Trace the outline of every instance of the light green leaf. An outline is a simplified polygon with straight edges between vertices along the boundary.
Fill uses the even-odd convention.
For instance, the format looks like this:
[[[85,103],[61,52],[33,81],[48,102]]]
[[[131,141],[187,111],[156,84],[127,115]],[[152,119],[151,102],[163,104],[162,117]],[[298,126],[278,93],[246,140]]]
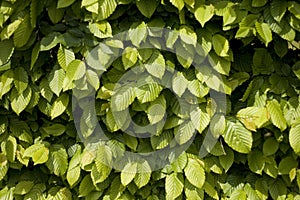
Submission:
[[[224,57],[228,56],[228,52],[230,47],[229,48],[229,43],[227,39],[223,36],[219,34],[217,34],[212,37],[212,39],[213,47],[218,56]]]
[[[34,165],[41,164],[47,162],[49,154],[49,149],[43,144],[35,144],[33,145],[32,145],[26,149],[23,155],[24,158],[28,157],[33,159]]]
[[[138,52],[136,48],[132,47],[126,47],[123,54],[122,55],[122,62],[126,71],[127,69],[131,68],[134,64],[135,65],[138,59]]]
[[[180,178],[179,175],[177,173],[173,173],[171,174],[166,176],[165,185],[166,195],[166,199],[175,199],[182,193],[184,185],[183,184],[183,180],[182,175]]]
[[[195,131],[195,128],[192,122],[193,121],[190,121],[183,124],[182,124],[174,129],[175,134],[175,138],[176,140],[180,145],[183,144],[187,143],[190,139],[191,140],[194,135]]]
[[[49,86],[53,93],[55,93],[58,97],[63,87],[63,83],[65,78],[65,71],[63,69],[59,69],[55,67],[54,67],[52,71],[50,73],[48,78],[49,84]]]
[[[99,6],[98,11],[97,19],[100,21],[108,18],[115,10],[117,6],[117,4],[116,0],[101,0],[99,1],[98,2]]]
[[[56,32],[53,32],[51,33],[46,36],[42,38],[40,46],[40,51],[47,51],[53,48],[59,43],[61,42],[61,34]]]
[[[46,126],[41,127],[42,131],[46,132],[46,134],[55,136],[59,136],[63,134],[66,130],[66,127],[64,125],[56,123]]]
[[[225,75],[229,75],[230,68],[231,66],[231,62],[222,57],[218,56],[216,53],[212,52],[210,52],[209,60],[210,65],[219,73]]]
[[[30,87],[26,87],[28,88],[23,92],[20,94],[18,94],[18,91],[14,88],[11,93],[10,96],[12,110],[18,115],[26,108],[30,101],[32,93],[32,91]]]
[[[273,99],[273,100],[267,102],[267,109],[270,115],[271,121],[274,125],[282,131],[286,129],[287,127],[286,121],[284,117],[283,113],[280,107],[280,105],[277,100]]]
[[[26,194],[31,190],[34,185],[34,182],[32,181],[20,181],[16,186],[14,193],[15,194],[22,195]]]
[[[158,78],[162,79],[163,76],[165,72],[165,61],[163,55],[157,50],[155,50],[145,64],[145,67],[148,72],[152,75]]]
[[[252,133],[245,128],[240,122],[236,121],[231,121],[227,120],[225,133],[224,133],[223,137],[224,137],[226,143],[233,149],[241,153],[249,153],[251,150],[253,140],[252,135]]]
[[[65,174],[67,170],[68,166],[68,157],[67,153],[65,149],[62,145],[55,144],[51,146],[50,151],[50,155],[48,161],[46,162],[46,166],[48,167],[51,172],[58,176],[61,176]]]
[[[120,111],[124,110],[129,107],[128,106],[132,104],[134,100],[136,95],[133,86],[132,87],[125,85],[126,86],[121,86],[121,87],[115,90],[115,94],[112,97],[112,107],[113,111]]]
[[[85,63],[83,61],[75,59],[76,60],[71,61],[67,67],[66,73],[66,77],[69,81],[78,80],[82,78],[84,76],[86,69]]]
[[[151,102],[152,101],[156,99],[159,95],[163,88],[162,87],[162,86],[155,82],[151,82],[149,83],[135,88],[135,92],[138,99],[141,103]]]
[[[191,81],[189,81],[188,85],[188,89],[191,93],[197,97],[201,98],[207,95],[209,91],[209,88],[204,86],[199,80],[195,79]]]
[[[134,46],[139,47],[140,43],[146,38],[147,38],[147,31],[145,22],[141,22],[140,24],[133,24],[129,30],[129,37],[131,41]]]
[[[151,105],[148,107],[147,114],[148,118],[150,122],[150,124],[155,124],[159,122],[164,118],[166,110],[166,101],[163,95],[162,95],[156,99],[157,100],[152,101]]]
[[[88,26],[91,32],[92,33],[93,33],[95,37],[102,38],[108,38],[112,36],[112,29],[110,23],[105,20],[102,21],[88,24],[90,25]]]
[[[7,172],[9,168],[8,163],[6,156],[2,153],[0,153],[0,180],[1,180],[5,177]]]
[[[272,40],[272,33],[270,28],[268,24],[266,23],[261,23],[257,21],[255,24],[256,29],[259,35],[262,39],[266,46],[268,46],[268,45]]]
[[[24,19],[24,12],[21,12],[18,17],[19,18],[17,18],[3,29],[2,30],[0,36],[2,41],[10,38],[14,33],[20,25]]]
[[[137,163],[127,163],[124,168],[121,172],[121,182],[123,186],[127,186],[134,178],[137,172]]]
[[[75,2],[75,0],[58,0],[57,4],[57,8],[61,8],[68,7],[69,6]]]
[[[210,117],[208,113],[207,113],[203,110],[201,108],[197,107],[197,108],[192,110],[190,114],[191,119],[194,126],[198,131],[201,134],[208,125],[210,121]]]
[[[75,56],[72,50],[70,49],[68,49],[64,48],[61,44],[57,54],[57,58],[58,62],[62,69],[63,68],[66,72],[67,70],[67,68],[70,63],[74,60],[75,60]]]
[[[300,133],[299,135],[300,131],[300,123],[296,123],[298,124],[293,125],[290,130],[289,135],[289,142],[291,146],[295,152],[295,153],[300,154]]]
[[[150,18],[153,14],[157,7],[157,1],[155,0],[138,0],[137,2],[136,0],[136,5],[138,9],[145,17]]]
[[[172,88],[175,93],[180,97],[181,97],[187,88],[188,84],[188,81],[181,72],[177,72],[173,77],[172,82]]]
[[[171,3],[177,8],[178,8],[179,12],[180,11],[183,9],[184,5],[184,0],[170,0]]]
[[[190,158],[189,157],[187,165],[184,169],[184,173],[188,181],[193,185],[200,189],[203,187],[205,180],[205,172],[203,167],[198,160]]]
[[[52,120],[53,119],[57,117],[63,113],[66,109],[68,105],[69,101],[69,95],[64,93],[55,100],[51,108],[50,115]]]
[[[5,72],[1,75],[0,82],[0,98],[1,100],[2,96],[11,90],[13,81],[14,79],[14,75],[12,70],[9,70]]]
[[[145,161],[141,163],[138,163],[137,168],[137,173],[134,178],[134,182],[138,188],[142,188],[144,186],[150,181],[151,175],[151,171],[152,171],[147,161]]]
[[[246,107],[246,108],[239,110],[239,112],[237,114],[237,118],[243,123],[246,128],[252,131],[256,131],[257,128],[261,128],[266,122],[268,122],[270,117],[268,113],[266,108],[262,107]]]
[[[212,5],[202,5],[197,8],[196,9],[194,14],[196,19],[198,20],[202,27],[204,27],[205,23],[207,22],[213,17],[214,13],[214,6]]]
[[[99,75],[94,71],[88,69],[87,71],[86,69],[86,74],[87,80],[92,87],[94,87],[95,90],[98,90],[100,86]]]

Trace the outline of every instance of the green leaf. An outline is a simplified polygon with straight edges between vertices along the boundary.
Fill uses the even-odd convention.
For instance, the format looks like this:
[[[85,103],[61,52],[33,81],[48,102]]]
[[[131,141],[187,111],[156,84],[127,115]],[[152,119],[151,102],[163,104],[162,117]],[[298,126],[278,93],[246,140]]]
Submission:
[[[234,190],[230,196],[229,200],[247,200],[247,196],[246,192],[242,189],[238,189]]]
[[[261,7],[265,5],[268,1],[269,0],[252,0],[252,6],[255,7]]]
[[[248,155],[248,164],[251,171],[253,172],[261,175],[265,165],[265,160],[263,156],[262,152],[255,150],[257,151],[253,151],[249,154]]]
[[[270,116],[269,115],[266,108],[262,107],[246,107],[246,108],[239,110],[237,114],[237,118],[243,123],[246,128],[252,131],[256,131],[256,129],[260,128],[269,121]]]
[[[0,178],[1,182],[2,180],[6,175],[9,168],[8,163],[6,156],[2,153],[0,153]]]
[[[136,48],[132,47],[126,47],[123,54],[122,55],[122,62],[126,71],[128,69],[135,65],[138,59],[138,52]]]
[[[0,192],[0,199],[7,200],[13,200],[14,198],[13,192],[13,188],[9,189],[8,188],[6,185]]]
[[[180,11],[183,9],[184,5],[184,0],[170,0],[171,3],[177,8],[178,8],[179,12]]]
[[[162,95],[156,99],[157,100],[152,101],[150,106],[148,107],[147,111],[147,115],[150,122],[150,124],[155,124],[159,122],[164,118],[166,110],[166,101],[163,95]]]
[[[52,105],[50,113],[51,119],[53,119],[61,115],[66,109],[68,105],[69,101],[69,95],[68,95],[64,93],[65,94],[63,94],[56,99]]]
[[[176,133],[175,138],[176,140],[180,145],[183,144],[187,143],[190,139],[191,140],[194,135],[195,131],[195,128],[192,122],[190,121],[183,124],[182,124],[174,129],[175,135]]]
[[[145,161],[141,163],[138,163],[137,168],[137,173],[134,178],[134,182],[138,188],[142,188],[144,186],[150,181],[151,175],[151,171],[152,171],[147,161]]]
[[[279,148],[279,144],[275,138],[271,137],[272,138],[269,138],[264,141],[263,148],[263,153],[265,156],[269,156],[275,154]]]
[[[66,130],[66,127],[64,125],[56,123],[46,126],[41,127],[41,130],[46,132],[46,134],[55,136],[59,136],[63,134]]]
[[[65,174],[67,170],[68,166],[68,157],[67,153],[65,149],[62,145],[54,144],[56,145],[52,145],[50,149],[50,155],[48,161],[46,162],[46,166],[48,167],[51,172],[58,176],[61,176]]]
[[[100,21],[108,18],[115,10],[117,6],[117,4],[116,0],[109,0],[111,1],[104,0],[100,0],[102,1],[98,1],[99,6],[98,8],[98,12],[97,19]]]
[[[155,82],[151,82],[149,83],[135,88],[135,91],[137,99],[142,103],[150,102],[156,99],[159,95],[163,88],[162,87],[162,86]]]
[[[230,7],[226,7],[225,12],[223,16],[223,26],[226,26],[231,24],[234,23],[234,22],[237,18],[238,17],[237,14],[238,14],[235,10],[234,8]]]
[[[63,87],[64,91],[70,88],[71,90],[73,87],[73,81],[78,80],[84,77],[84,76],[86,72],[86,66],[84,62],[76,59],[72,61],[67,67],[66,73],[66,77],[63,82]]]
[[[93,33],[95,37],[102,38],[107,38],[112,37],[112,29],[110,23],[105,20],[102,21],[88,24],[90,25],[88,26],[91,32],[92,33]]]
[[[264,23],[256,22],[255,25],[257,31],[259,35],[262,39],[266,46],[268,46],[268,45],[272,40],[272,33],[270,28],[268,24],[266,23]]]
[[[157,1],[155,0],[138,0],[137,2],[136,0],[136,5],[138,9],[145,17],[150,18],[151,18],[151,17],[155,11],[157,7]]]
[[[66,177],[69,184],[72,187],[76,184],[78,183],[80,177],[81,171],[80,165],[81,163],[81,148],[77,148],[76,152],[75,153],[71,159],[68,166]]]
[[[53,93],[55,93],[58,97],[63,87],[63,83],[66,75],[65,76],[65,71],[63,69],[59,69],[55,67],[54,67],[52,71],[50,73],[48,78],[49,84],[49,86]]]
[[[279,22],[280,22],[283,17],[284,17],[287,7],[287,3],[288,2],[279,0],[275,0],[271,2],[271,8],[270,10],[271,14],[276,21]]]
[[[48,15],[53,24],[57,24],[59,22],[63,19],[65,10],[63,9],[57,8],[55,3],[53,2],[51,6],[49,6],[48,11]],[[53,47],[56,46],[55,44]]]
[[[61,44],[57,54],[57,58],[58,62],[62,69],[64,69],[66,72],[68,68],[67,68],[70,63],[74,60],[75,60],[75,56],[72,50],[70,49],[68,49],[64,48]]]
[[[10,38],[18,28],[24,19],[24,12],[21,12],[17,18],[3,29],[2,30],[0,36],[2,41]]]
[[[16,186],[14,193],[15,194],[22,195],[26,194],[31,190],[34,185],[34,182],[32,181],[20,181]]]
[[[127,163],[124,168],[121,172],[121,182],[123,186],[127,186],[134,178],[137,172],[137,163]]]
[[[267,109],[270,115],[271,121],[274,125],[282,131],[286,129],[287,127],[286,121],[284,117],[283,113],[280,107],[280,105],[277,100],[273,99],[273,100],[267,102]]]
[[[47,162],[49,154],[49,149],[43,144],[35,144],[33,145],[32,145],[26,149],[23,155],[24,158],[28,157],[33,159],[34,165],[41,164]]]
[[[213,17],[214,13],[214,6],[212,5],[202,5],[198,7],[197,7],[194,14],[196,19],[200,23],[203,28],[206,22],[207,22]]]
[[[14,79],[14,74],[12,70],[9,70],[5,72],[1,75],[0,84],[0,98],[1,100],[2,96],[11,90],[13,81]]]
[[[209,60],[210,65],[219,73],[225,75],[229,75],[230,68],[231,66],[231,62],[220,56],[216,55],[216,53],[212,52],[210,52]]]
[[[289,142],[295,153],[300,154],[300,133],[299,135],[300,131],[300,123],[296,123],[298,124],[293,125],[290,130],[289,135]]]
[[[88,173],[82,180],[79,187],[79,197],[83,197],[87,196],[90,192],[94,190],[95,188],[92,181],[91,177]]]
[[[271,74],[274,70],[273,60],[270,54],[267,49],[263,48],[256,48],[255,51],[253,58],[253,64],[252,66],[254,75],[263,74]]]
[[[14,70],[14,84],[19,94],[20,94],[25,91],[28,85],[28,75],[24,68],[20,67],[19,67]]]
[[[15,161],[15,159],[17,148],[17,142],[15,138],[11,136],[9,136],[5,144],[5,148],[6,156],[8,160],[8,161],[13,162]]]
[[[29,14],[27,14],[22,22],[19,26],[14,33],[13,39],[14,41],[14,45],[17,47],[21,47],[25,46],[28,41],[29,40],[32,33],[33,29],[31,26],[31,24]]]
[[[160,79],[162,79],[163,76],[165,72],[165,61],[163,55],[157,50],[155,50],[151,56],[147,61],[145,64],[145,67],[148,72],[152,75]]]
[[[115,93],[112,98],[112,107],[113,111],[120,111],[124,110],[129,107],[128,106],[132,104],[134,100],[136,95],[135,92],[134,88],[126,85],[125,86],[121,86],[120,88],[115,89]]]
[[[40,51],[47,51],[53,48],[59,43],[61,42],[61,34],[56,32],[53,32],[51,33],[46,36],[42,38],[40,45],[41,45],[40,47]]]
[[[222,166],[226,173],[228,171],[234,162],[234,154],[232,150],[230,148],[226,147],[225,146],[225,150],[226,154],[225,155],[221,155],[219,158],[220,165]]]
[[[296,169],[298,165],[297,159],[296,161],[293,157],[289,156],[284,158],[280,161],[280,162],[278,166],[279,175],[280,174],[282,175],[289,174],[292,169]]]
[[[111,165],[112,154],[111,149],[107,146],[101,145],[100,147],[99,145],[97,152],[97,156],[95,160],[95,165],[93,166],[91,176],[94,184],[101,183],[107,179],[111,172],[111,170],[112,170],[110,165]]]
[[[32,91],[30,87],[26,87],[28,88],[23,92],[20,95],[18,92],[15,88],[12,91],[10,95],[11,105],[13,111],[19,115],[28,105],[30,101],[32,93]]]
[[[166,176],[165,185],[166,195],[166,199],[175,199],[182,193],[184,185],[183,184],[183,180],[182,176],[178,176],[180,175],[176,173],[172,173],[172,174]]]
[[[57,8],[61,8],[68,7],[69,6],[75,2],[75,0],[58,0],[57,4]]]
[[[181,72],[176,72],[178,73],[174,74],[172,81],[172,88],[175,93],[176,94],[180,97],[181,97],[187,88],[188,84],[188,81]]]
[[[275,179],[277,180],[272,180],[270,184],[269,182],[269,192],[272,198],[275,199],[286,199],[287,189],[286,184],[280,179]]]
[[[213,47],[218,56],[224,57],[228,56],[228,52],[230,47],[229,48],[229,43],[227,39],[221,35],[219,34],[217,34],[212,37],[212,39]]]
[[[91,70],[87,69],[89,70],[86,70],[86,74],[87,80],[92,87],[94,87],[95,90],[98,90],[100,86],[99,75],[95,72]]]
[[[199,107],[196,107],[196,109],[193,109],[190,113],[191,120],[194,126],[200,134],[201,133],[202,133],[208,125],[210,121],[210,117],[208,113],[207,113]]]
[[[186,166],[184,169],[184,173],[188,181],[193,185],[200,189],[203,187],[205,180],[205,172],[203,167],[198,160],[190,158],[189,158]]]
[[[204,190],[202,189],[200,189],[192,185],[189,181],[185,180],[184,186],[184,190],[185,194],[187,200],[200,200],[204,199]]]
[[[252,133],[245,128],[240,122],[236,121],[231,121],[227,120],[225,133],[224,133],[223,137],[224,137],[226,143],[233,149],[241,153],[249,153],[251,150],[253,140],[252,135]]]

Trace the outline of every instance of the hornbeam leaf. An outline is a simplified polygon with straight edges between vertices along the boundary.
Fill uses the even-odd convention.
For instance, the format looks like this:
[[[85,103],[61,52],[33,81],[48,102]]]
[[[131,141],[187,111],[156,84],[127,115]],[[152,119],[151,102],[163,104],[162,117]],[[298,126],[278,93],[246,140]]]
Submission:
[[[252,133],[244,127],[241,123],[237,121],[233,121],[227,120],[225,133],[224,133],[223,137],[224,137],[226,143],[233,149],[241,153],[249,153],[251,150],[253,140],[252,135]]]
[[[139,10],[145,17],[150,18],[153,14],[157,7],[157,1],[155,0],[138,0],[140,1],[136,1],[136,5]]]
[[[53,119],[57,117],[63,113],[66,109],[68,105],[69,101],[69,95],[64,93],[55,100],[51,108],[50,115],[52,120]]]
[[[267,102],[267,109],[270,115],[271,121],[274,125],[282,131],[286,129],[287,127],[286,121],[284,117],[283,112],[280,107],[280,105],[277,100],[273,99],[273,100]]]
[[[212,5],[202,5],[197,8],[196,9],[194,14],[196,19],[198,20],[202,27],[204,27],[205,23],[207,22],[213,17],[214,13],[214,6]]]
[[[203,167],[200,163],[200,162],[195,159],[189,158],[188,161],[187,165],[184,169],[184,173],[189,182],[198,188],[201,189],[204,184],[205,180],[205,172]]]
[[[183,189],[183,180],[182,176],[178,176],[180,175],[176,173],[171,173],[173,174],[167,175],[165,183],[166,197],[166,199],[175,199],[182,193]]]

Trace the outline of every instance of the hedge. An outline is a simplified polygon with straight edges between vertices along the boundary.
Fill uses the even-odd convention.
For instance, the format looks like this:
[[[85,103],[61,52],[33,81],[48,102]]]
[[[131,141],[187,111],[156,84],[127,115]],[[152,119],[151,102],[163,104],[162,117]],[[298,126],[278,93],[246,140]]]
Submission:
[[[0,4],[0,114],[0,199],[145,199],[150,200],[173,199],[300,199],[300,167],[299,163],[300,149],[300,50],[300,2],[283,0],[131,0],[2,0]]]

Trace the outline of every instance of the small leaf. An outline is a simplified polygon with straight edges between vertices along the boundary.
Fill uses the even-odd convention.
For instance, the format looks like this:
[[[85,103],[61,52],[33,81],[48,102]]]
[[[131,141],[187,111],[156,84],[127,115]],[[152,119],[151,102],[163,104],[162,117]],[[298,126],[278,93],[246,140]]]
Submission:
[[[61,45],[58,51],[57,55],[57,59],[59,64],[65,71],[67,70],[67,66],[74,60],[75,60],[75,56],[72,50],[67,49],[65,48]]]
[[[30,101],[32,93],[32,91],[30,87],[26,87],[28,88],[23,92],[20,94],[19,95],[16,89],[13,89],[10,96],[11,102],[11,106],[13,111],[19,115],[28,105]]]
[[[57,8],[61,8],[68,7],[76,1],[74,0],[58,0],[57,7]]]
[[[248,155],[248,164],[251,171],[253,172],[261,175],[265,165],[265,160],[263,156],[262,152],[258,151],[253,151],[249,154]]]
[[[166,199],[175,199],[182,193],[183,189],[183,178],[178,177],[178,174],[174,173],[171,174],[166,176],[165,186],[166,194]]]
[[[138,52],[136,48],[130,47],[126,47],[122,56],[122,62],[126,71],[127,69],[131,68],[135,63],[136,65],[136,63],[138,59]]]
[[[224,57],[228,56],[228,52],[230,47],[229,48],[229,43],[227,39],[221,35],[219,34],[217,34],[212,37],[212,39],[213,47],[218,56]]]
[[[31,181],[20,181],[16,186],[14,193],[14,194],[23,195],[27,194],[32,188],[34,185],[35,184]]]
[[[155,51],[154,51],[150,58],[149,58],[145,64],[145,67],[148,72],[152,75],[158,78],[162,79],[163,76],[165,72],[165,61],[163,55],[157,50]]]
[[[188,84],[188,81],[181,72],[177,72],[173,77],[172,82],[172,88],[175,93],[180,97],[181,97],[187,88]]]
[[[272,137],[267,139],[266,139],[263,145],[263,153],[265,156],[269,156],[275,154],[279,148],[279,144],[276,140],[276,139]]]
[[[286,121],[283,115],[283,113],[280,107],[280,105],[277,100],[273,99],[272,101],[268,101],[267,104],[267,109],[270,115],[270,116],[272,123],[282,131],[286,129],[287,127]]]
[[[127,186],[134,178],[137,172],[137,163],[127,163],[121,173],[121,182],[123,186]]]
[[[63,83],[65,78],[65,73],[63,69],[59,69],[55,67],[54,67],[52,71],[50,73],[48,78],[49,84],[49,86],[53,93],[55,93],[58,97],[63,87]]]
[[[255,25],[256,29],[266,46],[268,46],[268,45],[272,40],[272,33],[270,28],[268,24],[266,23],[262,23],[256,22]]]
[[[56,145],[52,145],[50,149],[50,155],[48,161],[46,162],[46,166],[50,169],[51,173],[53,173],[58,176],[61,176],[65,174],[67,170],[68,166],[68,157],[67,153],[65,149],[62,145],[54,144]]]
[[[265,5],[268,1],[269,0],[252,0],[252,6],[255,7],[261,7]]]

